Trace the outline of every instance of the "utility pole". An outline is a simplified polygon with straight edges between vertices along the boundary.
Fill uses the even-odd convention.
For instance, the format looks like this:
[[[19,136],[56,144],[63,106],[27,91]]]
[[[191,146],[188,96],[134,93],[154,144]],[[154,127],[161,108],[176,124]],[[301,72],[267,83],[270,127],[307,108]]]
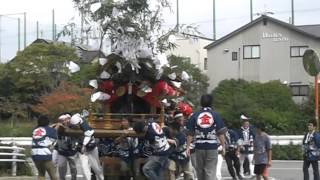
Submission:
[[[177,18],[176,23],[177,23],[176,26],[178,33],[179,31],[179,0],[177,0],[177,15],[176,20]]]
[[[252,23],[253,19],[253,4],[252,0],[250,0],[250,20]]]
[[[23,13],[24,17],[24,48],[26,48],[26,12]]]
[[[0,15],[0,64],[2,61],[1,62],[2,56],[1,52],[2,48],[2,36],[1,38],[2,32],[2,24],[1,26],[2,22],[2,15]]]
[[[215,6],[215,0],[213,0],[213,40],[216,40],[216,21]]]
[[[55,19],[54,8],[52,11],[52,40],[55,41]]]
[[[83,10],[81,10],[81,27],[80,34],[81,32],[80,37],[80,42],[82,45],[83,41],[83,29],[84,19]]]
[[[294,13],[294,0],[291,0],[291,16],[292,20],[291,18],[291,24],[294,25],[294,18],[295,20]]]
[[[22,50],[20,48],[20,18],[18,18],[18,51]]]
[[[20,13],[4,14],[0,14],[0,62],[1,64],[2,54],[2,38],[1,33],[2,29],[1,25],[2,26],[1,22],[2,18],[2,16],[6,16],[6,17],[11,18],[13,17],[9,17],[11,16],[16,15],[21,15],[19,16],[23,15],[24,23],[24,48],[26,48],[26,12],[22,12],[24,13]],[[21,21],[20,16],[19,18],[12,18],[14,19],[18,20],[18,31],[17,35],[18,37],[17,46],[17,50],[20,51],[21,49]]]
[[[319,74],[315,75],[315,118],[317,125],[317,129],[319,129],[319,96],[318,98],[319,94],[318,96],[319,89],[318,80],[318,75]]]
[[[37,20],[36,25],[36,36],[38,40],[39,38],[39,22]]]
[[[57,24],[55,24],[54,27],[54,41],[58,40],[57,39],[57,32],[56,34],[57,30]]]
[[[70,32],[71,38],[71,46],[74,46],[74,37],[73,39],[74,35],[74,28],[72,24],[71,27],[71,34]]]

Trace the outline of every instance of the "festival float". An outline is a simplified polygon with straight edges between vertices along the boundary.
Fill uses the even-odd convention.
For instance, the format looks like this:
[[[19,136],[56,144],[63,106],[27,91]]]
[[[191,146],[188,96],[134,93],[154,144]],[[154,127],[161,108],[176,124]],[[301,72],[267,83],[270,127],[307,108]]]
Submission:
[[[90,2],[83,0],[76,0],[76,4],[91,29],[98,29],[101,33],[100,49],[103,49],[105,40],[110,42],[110,50],[106,56],[102,56],[98,59],[97,78],[87,82],[92,89],[91,104],[100,103],[101,107],[98,111],[90,106],[88,112],[84,113],[89,124],[95,130],[94,137],[102,139],[124,137],[139,137],[144,136],[137,134],[130,128],[123,129],[122,119],[126,118],[129,122],[129,127],[136,121],[147,121],[151,119],[158,122],[163,127],[165,119],[165,109],[174,103],[177,109],[184,113],[187,116],[192,113],[191,103],[185,98],[185,93],[183,89],[183,84],[189,81],[190,77],[186,71],[180,70],[176,67],[169,65],[165,52],[170,49],[175,47],[176,34],[179,32],[193,31],[191,27],[182,28],[176,27],[165,32],[161,28],[161,22],[160,15],[163,8],[169,6],[167,0],[156,0],[150,5],[147,0],[100,1]],[[105,174],[110,175],[119,174],[119,161],[108,152],[108,146],[104,146],[98,150],[107,153],[101,153],[105,168]],[[82,135],[82,131],[74,129],[64,128],[59,131],[68,136],[78,136]]]
[[[99,112],[89,107],[87,115],[87,120],[89,124],[95,131],[95,137],[117,137],[121,135],[133,136],[137,136],[132,130],[121,130],[121,119],[126,118],[132,123],[136,121],[153,119],[164,125],[164,109],[174,103],[175,103],[178,109],[186,114],[190,114],[192,110],[190,101],[185,98],[185,93],[182,85],[190,79],[189,74],[185,71],[177,71],[175,66],[170,67],[165,51],[175,48],[176,34],[187,36],[198,32],[191,26],[177,26],[164,32],[161,26],[162,22],[161,15],[162,11],[166,8],[170,8],[170,3],[166,0],[155,0],[151,2],[144,0],[133,1],[131,0],[123,0],[115,1],[107,0],[95,1],[78,0],[74,1],[82,16],[88,30],[93,30],[100,32],[100,43],[99,41],[100,51],[108,55],[101,55],[98,60],[99,66],[97,70],[97,78],[87,82],[92,89],[91,103],[101,103],[102,107]],[[59,130],[68,135],[77,135],[81,133],[76,130],[66,129]],[[80,70],[77,65],[69,70],[74,73]],[[108,53],[101,51],[107,46],[109,49]]]

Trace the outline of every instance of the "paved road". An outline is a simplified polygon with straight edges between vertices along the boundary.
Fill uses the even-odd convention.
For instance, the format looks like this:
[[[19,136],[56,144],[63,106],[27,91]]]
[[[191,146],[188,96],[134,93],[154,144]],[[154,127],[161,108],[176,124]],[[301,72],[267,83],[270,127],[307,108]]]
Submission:
[[[280,161],[274,160],[272,166],[269,170],[270,179],[277,180],[301,180],[303,179],[302,166],[303,162],[301,161]],[[222,175],[224,178],[222,179],[228,180],[226,179],[231,179],[231,177],[228,177],[229,175],[226,168],[226,164],[224,162],[223,167]],[[310,174],[310,179],[313,179],[311,168],[311,166],[309,170]],[[245,178],[248,179],[250,178]]]
[[[270,169],[269,173],[271,178],[269,179],[274,180],[301,180],[303,179],[302,166],[302,161],[280,161],[274,160],[273,163],[272,167]],[[227,171],[226,165],[224,161],[222,171],[223,180],[230,180],[231,178]],[[78,180],[83,180],[81,173],[79,171]],[[310,179],[313,179],[311,168],[311,166],[309,170],[310,174]],[[71,179],[69,175],[67,179]],[[77,168],[80,170],[80,167]],[[247,178],[245,179],[249,179],[251,178]]]

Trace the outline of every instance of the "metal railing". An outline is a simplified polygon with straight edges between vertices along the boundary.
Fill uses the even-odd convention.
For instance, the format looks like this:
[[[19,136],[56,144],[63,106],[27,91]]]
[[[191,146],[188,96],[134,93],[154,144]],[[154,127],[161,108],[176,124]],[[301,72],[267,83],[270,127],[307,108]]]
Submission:
[[[20,159],[18,158],[22,158],[20,157],[25,158],[26,155],[20,152],[25,150],[24,148],[18,147],[15,145],[11,146],[0,146],[0,162],[11,162],[12,165],[11,170],[12,170],[11,174],[12,176],[16,176],[17,170],[17,162],[26,162],[26,160],[24,159]],[[9,159],[7,158],[8,156],[12,158]],[[8,150],[11,151],[13,152],[8,152]],[[4,157],[4,158],[1,157],[5,156]],[[6,151],[3,151],[4,150]]]
[[[271,140],[273,145],[291,145],[289,144],[298,145],[302,145],[303,137],[305,136],[301,135],[283,135],[281,136],[270,136]]]
[[[280,136],[270,136],[272,141],[272,144],[277,145],[290,145],[288,144],[300,145],[302,144],[303,136],[304,135],[282,135]],[[31,146],[32,137],[0,137],[0,144],[10,144],[14,143],[19,146]]]
[[[19,146],[31,146],[32,142],[32,138],[30,137],[0,137],[0,144],[15,144]]]

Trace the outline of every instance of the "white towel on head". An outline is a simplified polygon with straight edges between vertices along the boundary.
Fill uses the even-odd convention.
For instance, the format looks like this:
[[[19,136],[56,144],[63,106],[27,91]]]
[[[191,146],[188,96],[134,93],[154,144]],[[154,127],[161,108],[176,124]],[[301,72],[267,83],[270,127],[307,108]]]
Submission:
[[[69,118],[70,118],[72,117],[68,114],[64,114],[58,117],[59,120],[63,120]]]
[[[240,117],[240,119],[244,120],[248,120],[251,119],[242,114]]]

